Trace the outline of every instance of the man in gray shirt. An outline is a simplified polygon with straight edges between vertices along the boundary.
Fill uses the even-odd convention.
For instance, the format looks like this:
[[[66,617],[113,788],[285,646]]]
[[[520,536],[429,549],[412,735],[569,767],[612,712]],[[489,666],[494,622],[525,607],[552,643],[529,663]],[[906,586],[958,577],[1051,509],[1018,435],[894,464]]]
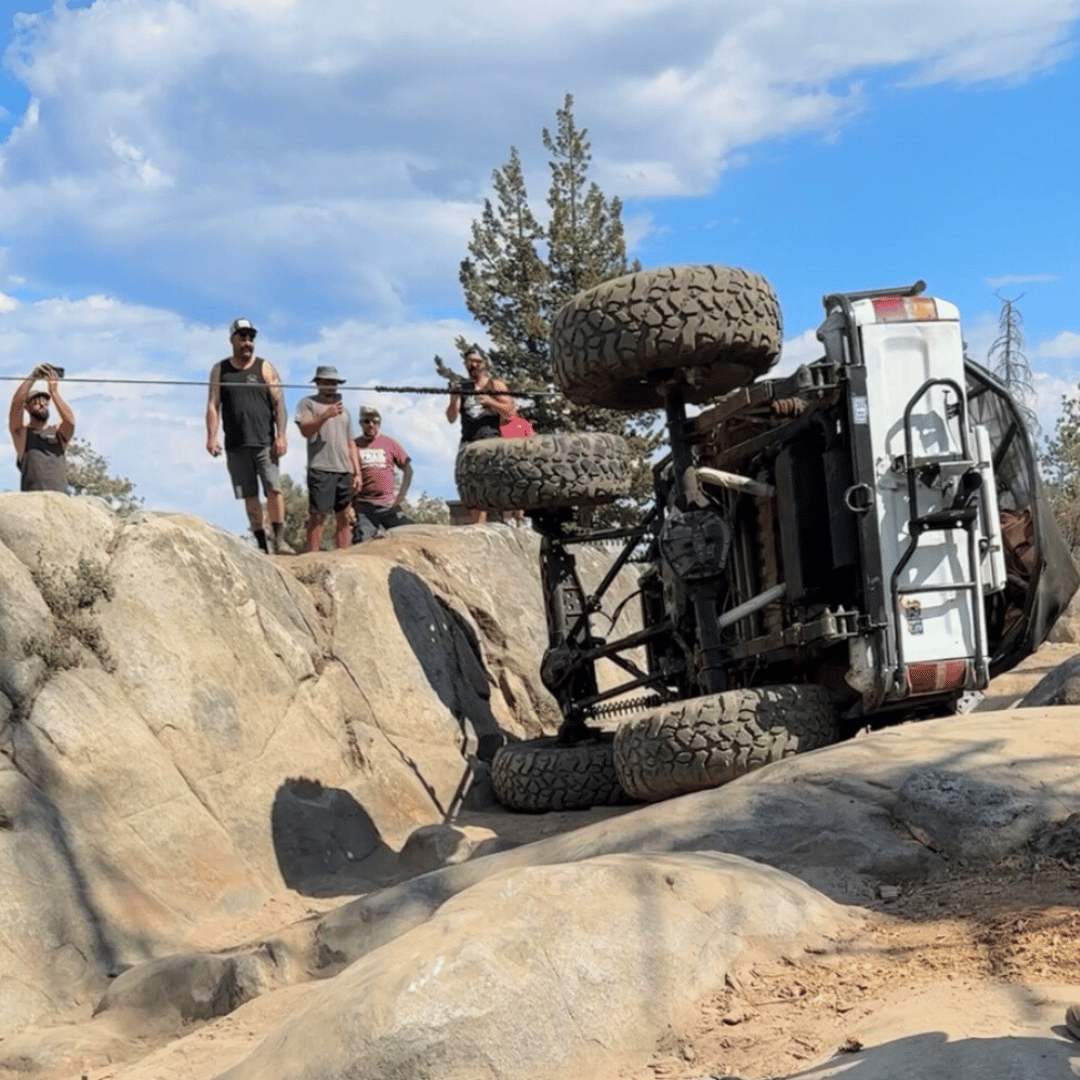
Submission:
[[[325,517],[333,510],[335,516],[335,543],[338,548],[348,547],[352,539],[348,512],[353,496],[361,487],[361,469],[353,436],[350,416],[342,402],[338,387],[343,382],[334,366],[320,365],[313,379],[317,388],[317,394],[302,399],[297,406],[295,419],[301,433],[307,440],[308,465],[309,515],[307,526],[307,552],[320,551]]]
[[[67,493],[66,449],[74,433],[75,423],[72,411],[59,393],[57,371],[47,363],[37,366],[16,389],[11,402],[9,414],[9,430],[16,453],[16,462],[21,474],[20,491],[52,490]],[[50,400],[55,405],[61,422],[55,426],[48,426]],[[45,379],[48,389],[31,390],[35,379]]]

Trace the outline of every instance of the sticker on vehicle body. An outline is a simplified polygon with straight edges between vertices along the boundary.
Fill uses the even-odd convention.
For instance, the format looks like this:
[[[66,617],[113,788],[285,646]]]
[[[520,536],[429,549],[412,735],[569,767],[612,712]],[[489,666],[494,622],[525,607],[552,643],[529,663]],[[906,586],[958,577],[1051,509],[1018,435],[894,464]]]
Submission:
[[[853,423],[861,425],[868,425],[869,413],[868,402],[866,396],[858,395],[851,398]]]
[[[905,599],[900,602],[903,614],[907,621],[909,634],[920,635],[924,633],[924,626],[920,601],[916,599]]]

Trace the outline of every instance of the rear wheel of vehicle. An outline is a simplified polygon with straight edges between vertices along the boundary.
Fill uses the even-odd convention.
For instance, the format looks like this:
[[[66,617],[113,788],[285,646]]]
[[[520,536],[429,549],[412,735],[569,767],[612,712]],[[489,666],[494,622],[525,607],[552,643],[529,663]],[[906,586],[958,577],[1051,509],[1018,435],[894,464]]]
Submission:
[[[455,480],[462,500],[467,506],[493,510],[515,510],[555,509],[610,502],[629,493],[631,462],[628,444],[618,435],[602,433],[542,434],[520,439],[486,439],[463,445],[458,454],[455,469]]]
[[[496,753],[492,763],[492,781],[498,802],[511,809],[531,812],[578,809],[601,805],[614,805],[629,801],[615,774],[611,739],[594,738],[570,745],[561,745],[554,736],[502,746]]]
[[[838,739],[838,718],[826,689],[817,686],[787,685],[729,691],[674,703],[622,723],[614,739],[614,766],[621,786],[632,796],[651,801],[721,785],[749,771],[782,758],[830,744]]]
[[[664,406],[660,384],[677,377],[682,381],[687,402],[704,402],[766,373],[776,361],[782,341],[782,319],[776,295],[764,277],[745,270],[713,265],[671,267],[618,277],[576,295],[558,313],[552,325],[552,355],[555,380],[571,402],[620,409],[646,409]]]

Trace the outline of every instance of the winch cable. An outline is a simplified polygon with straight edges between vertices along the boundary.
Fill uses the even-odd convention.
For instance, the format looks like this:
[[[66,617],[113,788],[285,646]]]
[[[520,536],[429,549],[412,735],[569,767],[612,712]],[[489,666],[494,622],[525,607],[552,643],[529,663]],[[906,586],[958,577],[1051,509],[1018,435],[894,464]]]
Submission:
[[[460,389],[448,387],[428,387],[340,384],[337,389],[370,393],[404,393],[428,395],[445,395],[475,396],[492,393],[489,389],[479,390]],[[61,379],[62,384],[79,383],[113,385],[135,385],[168,387],[179,386],[197,386],[207,390],[208,380],[172,380],[125,378],[83,377],[74,376]],[[534,399],[561,396],[561,392],[556,390],[544,390],[536,391],[511,388],[494,392],[518,398]],[[279,383],[281,389],[296,389],[312,392],[312,383]],[[268,384],[224,383],[222,389],[249,388],[263,388]],[[26,376],[0,375],[0,381],[23,382]],[[38,377],[37,382],[48,381]]]

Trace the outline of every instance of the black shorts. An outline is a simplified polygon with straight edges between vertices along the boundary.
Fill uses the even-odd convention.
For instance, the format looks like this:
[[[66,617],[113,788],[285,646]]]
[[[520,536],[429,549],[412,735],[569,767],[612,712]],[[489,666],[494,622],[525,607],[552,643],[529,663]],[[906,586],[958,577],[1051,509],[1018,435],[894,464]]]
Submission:
[[[315,469],[308,469],[307,480],[309,495],[309,511],[313,514],[326,515],[332,511],[336,513],[342,512],[350,505],[353,495],[353,474]]]

